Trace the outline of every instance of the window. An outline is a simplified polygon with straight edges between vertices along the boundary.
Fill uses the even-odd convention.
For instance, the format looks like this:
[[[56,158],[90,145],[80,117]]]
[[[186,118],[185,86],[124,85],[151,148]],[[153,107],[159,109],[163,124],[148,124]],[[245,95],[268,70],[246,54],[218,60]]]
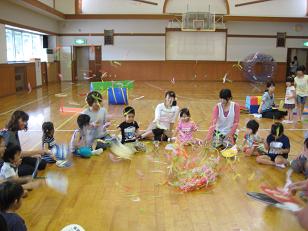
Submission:
[[[47,61],[47,56],[46,49],[43,48],[43,35],[34,33],[29,31],[18,29],[16,28],[6,27],[6,31],[7,53],[7,59],[9,62],[28,61],[35,58],[39,58],[43,61]]]

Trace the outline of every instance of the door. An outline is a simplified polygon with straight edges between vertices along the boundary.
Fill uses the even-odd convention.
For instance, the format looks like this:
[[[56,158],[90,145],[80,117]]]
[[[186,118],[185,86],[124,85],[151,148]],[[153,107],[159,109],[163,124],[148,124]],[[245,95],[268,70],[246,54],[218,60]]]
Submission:
[[[89,67],[89,47],[76,47],[76,56],[77,74],[77,79],[78,81],[87,80],[87,77],[88,79],[90,74]]]

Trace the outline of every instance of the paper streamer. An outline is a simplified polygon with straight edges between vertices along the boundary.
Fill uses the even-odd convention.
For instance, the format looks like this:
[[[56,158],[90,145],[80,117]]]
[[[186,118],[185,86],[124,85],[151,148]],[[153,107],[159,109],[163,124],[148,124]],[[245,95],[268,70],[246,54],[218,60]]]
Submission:
[[[68,178],[64,175],[60,173],[54,172],[47,172],[46,177],[46,182],[47,186],[51,188],[60,193],[65,194],[67,193],[68,185]]]

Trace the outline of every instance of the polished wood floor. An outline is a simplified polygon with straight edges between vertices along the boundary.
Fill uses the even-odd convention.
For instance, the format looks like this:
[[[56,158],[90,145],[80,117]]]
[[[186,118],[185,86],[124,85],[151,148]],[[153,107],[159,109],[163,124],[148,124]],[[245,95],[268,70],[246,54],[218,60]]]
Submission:
[[[254,158],[241,158],[235,170],[241,175],[235,179],[233,173],[227,173],[221,176],[213,188],[208,191],[202,190],[190,193],[182,193],[165,184],[166,178],[165,174],[166,168],[164,161],[164,145],[162,145],[157,157],[161,161],[153,161],[153,153],[135,155],[132,161],[123,161],[115,163],[110,160],[107,154],[89,159],[74,159],[74,164],[71,168],[63,169],[58,168],[54,165],[49,166],[45,172],[50,170],[62,172],[69,177],[69,187],[67,195],[62,195],[46,187],[32,191],[24,201],[19,213],[25,220],[30,231],[36,231],[48,230],[52,231],[59,230],[66,225],[76,223],[81,225],[88,231],[112,230],[116,231],[127,230],[210,230],[214,231],[235,230],[276,230],[301,230],[295,217],[289,212],[267,206],[251,199],[246,196],[246,192],[253,191],[260,191],[259,186],[264,183],[276,186],[284,185],[286,170],[256,164]],[[69,142],[72,132],[76,127],[76,113],[64,113],[59,111],[60,106],[81,107],[85,106],[84,94],[88,92],[89,84],[86,82],[77,84],[64,83],[36,89],[29,93],[22,93],[0,99],[0,126],[4,127],[13,110],[19,109],[28,112],[30,116],[29,131],[20,133],[23,149],[33,149],[41,146],[41,125],[43,121],[53,121],[56,128],[55,136],[58,143],[65,143]],[[189,107],[193,119],[200,124],[199,137],[204,136],[207,130],[213,106],[218,100],[218,92],[225,87],[232,89],[234,100],[244,106],[246,95],[257,95],[262,93],[248,83],[231,83],[187,82],[143,82],[135,82],[135,88],[129,92],[130,103],[136,110],[136,119],[144,130],[154,117],[154,108],[163,98],[165,89],[175,90],[178,95],[178,103],[180,107]],[[304,132],[307,128],[308,124],[298,124],[286,125],[286,134],[291,138],[291,158],[300,152],[302,147]],[[123,107],[119,106],[109,107],[105,99],[104,103],[112,117],[113,122],[112,131],[122,119],[121,114]],[[260,124],[260,134],[265,137],[273,121],[261,119]],[[284,84],[277,85],[276,98],[284,97]],[[251,116],[242,114],[240,121],[240,128],[244,128],[247,121]],[[68,95],[64,98],[59,98],[54,95],[62,92]],[[293,175],[293,180],[304,179],[298,175]],[[141,96],[145,97],[138,100],[132,100]],[[74,102],[81,106],[73,106]],[[262,86],[257,87],[263,90]]]

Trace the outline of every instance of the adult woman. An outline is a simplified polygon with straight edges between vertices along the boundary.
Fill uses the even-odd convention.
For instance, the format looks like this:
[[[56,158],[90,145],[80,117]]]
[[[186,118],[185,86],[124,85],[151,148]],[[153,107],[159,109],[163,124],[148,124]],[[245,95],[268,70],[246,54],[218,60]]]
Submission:
[[[154,137],[154,141],[167,141],[169,137],[170,139],[172,136],[172,130],[177,117],[178,116],[179,108],[180,107],[176,106],[176,100],[175,102],[176,95],[174,91],[169,91],[165,93],[165,98],[164,103],[162,103],[158,104],[155,110],[155,118],[145,133],[140,136],[143,138],[150,138]]]
[[[230,146],[234,144],[237,138],[237,133],[236,133],[239,121],[240,113],[240,105],[232,101],[232,94],[230,89],[222,89],[219,95],[221,102],[216,105],[213,110],[211,126],[206,137],[206,141],[212,140],[212,142],[215,147],[219,147],[223,146],[225,147]]]
[[[259,107],[258,112],[260,114],[262,114],[262,118],[268,118],[280,120],[281,119],[288,114],[284,111],[280,111],[276,108],[275,107],[274,90],[275,92],[275,83],[272,81],[269,82],[267,82],[267,86],[266,84],[267,89],[264,93],[262,97],[262,101]]]
[[[303,66],[299,66],[296,71],[297,76],[295,77],[294,82],[295,87],[296,91],[297,110],[298,118],[298,122],[300,122],[301,121],[304,108],[308,94],[308,75],[304,75],[305,69],[305,67]]]
[[[28,127],[27,124],[29,119],[29,115],[23,111],[15,111],[12,115],[9,122],[8,123],[6,128],[7,130],[2,131],[2,134],[5,139],[5,142],[6,146],[10,144],[17,145],[21,146],[18,134],[19,133],[17,132],[22,130],[27,131]],[[18,168],[18,175],[20,176],[24,176],[31,175],[34,171],[37,159],[38,158],[32,157],[38,155],[42,155],[46,152],[44,150],[40,150],[26,151],[22,150],[21,154],[22,158],[22,162],[20,166]],[[38,168],[40,170],[45,169],[47,163],[43,160],[41,160],[39,165]]]

